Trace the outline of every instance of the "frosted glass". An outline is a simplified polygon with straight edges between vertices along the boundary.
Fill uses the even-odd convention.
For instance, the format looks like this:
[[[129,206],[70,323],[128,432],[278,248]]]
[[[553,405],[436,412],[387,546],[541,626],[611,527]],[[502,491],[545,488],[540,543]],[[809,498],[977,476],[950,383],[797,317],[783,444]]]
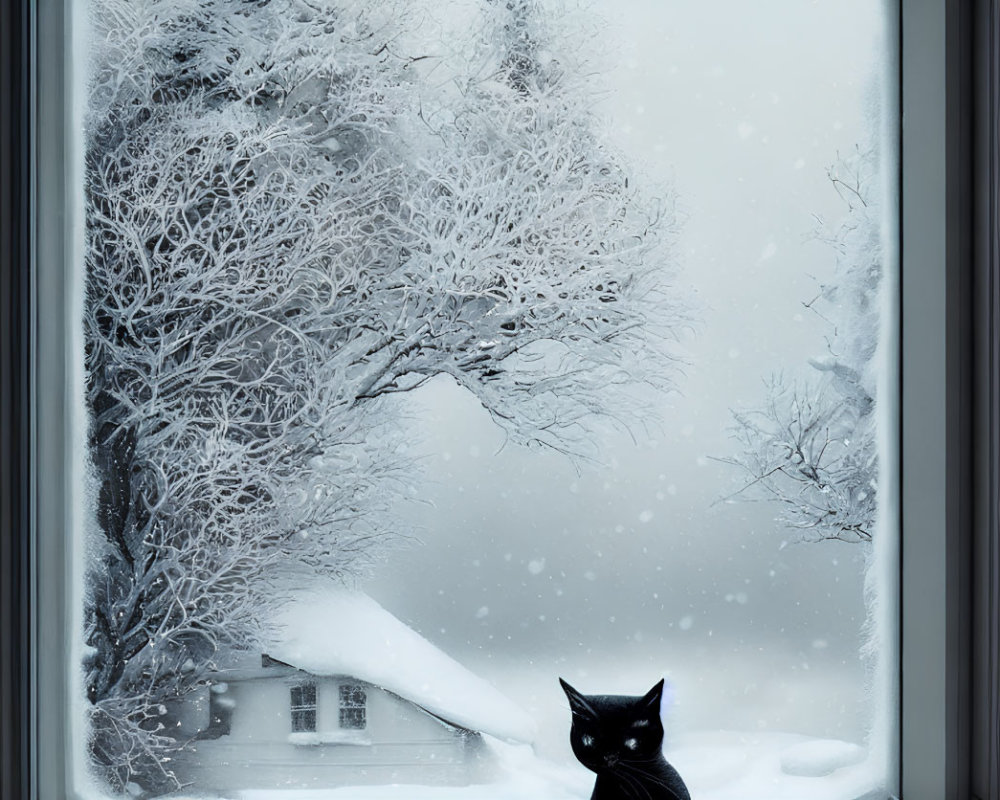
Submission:
[[[91,766],[93,792],[110,796],[192,795],[273,798],[587,798],[596,780],[571,747],[567,682],[583,695],[645,696],[662,678],[663,753],[697,799],[805,797],[845,800],[894,792],[896,511],[894,507],[895,269],[894,33],[878,0],[723,2],[500,0],[407,3],[203,0],[91,0],[85,41],[86,269],[85,319],[90,505],[81,560],[86,740],[75,745]],[[629,736],[598,774],[595,796],[673,797],[649,775],[621,772],[642,741]]]

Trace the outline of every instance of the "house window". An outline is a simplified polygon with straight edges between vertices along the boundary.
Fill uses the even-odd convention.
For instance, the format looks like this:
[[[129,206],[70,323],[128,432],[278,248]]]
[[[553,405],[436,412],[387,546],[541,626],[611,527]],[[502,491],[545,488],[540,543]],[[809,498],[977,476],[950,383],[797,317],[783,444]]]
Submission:
[[[366,728],[366,706],[367,698],[364,686],[353,684],[340,685],[339,694],[340,701],[339,708],[339,724],[342,729],[360,730]]]
[[[306,683],[291,687],[291,716],[292,732],[312,732],[317,730],[317,687],[315,683]]]

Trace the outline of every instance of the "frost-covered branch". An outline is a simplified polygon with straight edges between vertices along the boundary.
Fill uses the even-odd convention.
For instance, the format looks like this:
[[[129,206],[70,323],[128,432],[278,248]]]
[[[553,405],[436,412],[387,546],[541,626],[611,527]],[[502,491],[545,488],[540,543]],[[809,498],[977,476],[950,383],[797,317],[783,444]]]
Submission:
[[[280,588],[311,574],[342,579],[365,569],[403,529],[391,510],[410,468],[401,454],[395,401],[434,375],[448,375],[472,392],[516,442],[540,443],[574,455],[587,454],[595,420],[640,421],[646,410],[629,390],[639,383],[669,389],[673,375],[669,343],[687,318],[667,281],[673,221],[669,194],[657,201],[630,183],[627,164],[597,135],[589,85],[551,57],[545,17],[534,2],[485,3],[469,71],[447,87],[424,85],[400,39],[409,22],[403,5],[358,2],[314,3],[303,0],[94,0],[95,35],[86,142],[87,238],[86,357],[91,459],[97,492],[97,530],[89,564],[85,615],[92,754],[111,785],[162,791],[179,783],[171,761],[184,744],[177,732],[179,703],[209,675],[220,653],[258,644],[263,605],[282,601]]]
[[[878,471],[875,423],[876,386],[875,359],[879,328],[879,295],[883,269],[876,153],[858,151],[829,169],[831,183],[848,204],[848,216],[838,229],[821,237],[838,251],[836,277],[807,305],[827,329],[828,353],[809,361],[813,373],[808,379],[793,383],[777,377],[768,382],[763,405],[753,410],[734,412],[732,435],[739,449],[736,455],[722,460],[740,469],[746,481],[729,499],[766,499],[778,504],[778,520],[806,540],[835,539],[862,543],[872,539],[876,512]]]
[[[728,501],[743,496],[776,501],[778,505],[778,521],[794,531],[804,540],[837,539],[850,542],[869,541],[872,535],[876,493],[873,433],[870,420],[858,415],[835,390],[821,384],[789,385],[778,377],[768,383],[766,407],[755,411],[734,413],[733,436],[740,449],[739,455],[721,460],[739,468],[746,477],[746,483]]]
[[[87,688],[93,707],[91,749],[110,782],[159,790],[176,784],[170,756],[181,743],[172,734],[172,708],[206,676],[219,652],[258,640],[262,598],[290,573],[348,574],[364,568],[395,529],[391,508],[400,465],[392,431],[378,407],[358,408],[348,360],[336,358],[355,346],[368,311],[357,298],[377,293],[387,277],[379,268],[395,259],[389,223],[401,187],[398,162],[385,142],[400,111],[400,84],[390,65],[370,53],[370,40],[380,29],[359,9],[314,9],[302,3],[104,1],[94,6],[95,24],[106,36],[96,49],[88,145],[87,358],[92,460],[99,483],[98,518],[101,544],[93,554],[87,597]]]
[[[408,282],[405,317],[424,321],[430,333],[397,334],[375,373],[368,394],[398,390],[411,375],[448,374],[474,394],[514,440],[588,453],[592,423],[611,409],[621,419],[636,421],[646,413],[625,387],[643,383],[668,389],[676,373],[668,344],[687,321],[686,310],[669,288],[669,254],[675,227],[669,193],[658,199],[631,187],[626,163],[596,132],[598,125],[590,113],[593,87],[553,59],[548,21],[536,2],[512,0],[486,4],[484,28],[468,71],[474,76],[436,118],[450,120],[438,129],[434,148],[417,161],[406,191],[409,216],[404,226],[413,237],[403,269]]]

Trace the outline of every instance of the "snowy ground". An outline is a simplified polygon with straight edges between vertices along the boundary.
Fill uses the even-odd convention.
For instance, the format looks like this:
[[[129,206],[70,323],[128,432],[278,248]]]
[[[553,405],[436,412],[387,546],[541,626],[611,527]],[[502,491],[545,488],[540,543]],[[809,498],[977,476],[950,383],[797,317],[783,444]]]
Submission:
[[[795,734],[716,732],[689,735],[678,741],[667,757],[684,777],[694,800],[853,800],[888,796],[888,792],[877,792],[880,782],[878,772],[866,759],[862,748],[842,741],[813,739]],[[562,765],[535,757],[529,748],[496,745],[504,766],[504,775],[496,784],[462,787],[433,787],[406,785],[348,787],[326,790],[289,790],[245,791],[235,796],[240,800],[588,800],[594,783],[592,775],[579,765]],[[175,800],[208,800],[203,794],[176,795]]]

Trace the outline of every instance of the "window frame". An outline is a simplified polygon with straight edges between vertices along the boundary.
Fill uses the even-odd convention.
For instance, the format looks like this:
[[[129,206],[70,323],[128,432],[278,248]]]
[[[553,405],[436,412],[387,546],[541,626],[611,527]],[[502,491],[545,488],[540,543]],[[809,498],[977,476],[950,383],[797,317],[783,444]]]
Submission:
[[[290,724],[292,733],[315,733],[318,729],[318,706],[319,692],[317,682],[311,680],[293,684],[289,687],[290,695]],[[303,714],[307,721],[311,712],[312,718],[312,727],[301,727]],[[311,703],[307,702],[308,697],[303,698],[302,695],[309,695],[311,689]],[[296,692],[300,693],[299,702],[296,702]]]
[[[900,15],[900,322],[899,495],[903,531],[900,576],[900,784],[903,800],[946,797],[1000,800],[1000,665],[1000,535],[998,499],[1000,435],[1000,260],[998,112],[1000,108],[1000,0],[886,0]],[[70,321],[78,317],[67,265],[81,231],[73,186],[80,159],[65,131],[74,130],[70,58],[80,27],[69,18],[70,0],[14,0],[0,5],[0,114],[6,121],[0,145],[0,427],[0,640],[0,795],[52,800],[74,796],[70,788],[81,767],[67,748],[75,690],[64,631],[78,620],[69,603],[75,578],[70,568],[73,543],[64,536],[79,489],[66,466],[79,443],[70,438],[76,421],[69,398],[82,376],[69,358]]]
[[[30,444],[26,422],[30,413],[29,378],[30,227],[27,206],[31,159],[30,136],[30,23],[27,3],[0,4],[0,201],[0,797],[23,797],[29,776],[27,724],[29,713],[26,690],[30,673],[30,624],[25,582],[29,576],[28,525],[30,503],[27,480]]]
[[[1000,1],[979,0],[972,23],[974,37],[971,62],[973,111],[972,151],[973,233],[973,375],[972,532],[971,699],[970,783],[972,795],[980,800],[1000,800]]]
[[[900,512],[901,516],[900,601],[900,791],[902,798],[969,798],[998,800],[1000,787],[997,759],[998,608],[997,445],[998,441],[997,254],[997,111],[998,5],[997,0],[902,2],[900,18],[900,139],[902,158],[900,197],[901,360],[900,365]]]
[[[367,730],[367,688],[361,683],[341,683],[338,688],[338,718],[339,728],[343,730]],[[360,724],[345,725],[345,711],[348,717],[354,716],[360,710],[358,717]],[[360,694],[360,702],[356,701]]]

